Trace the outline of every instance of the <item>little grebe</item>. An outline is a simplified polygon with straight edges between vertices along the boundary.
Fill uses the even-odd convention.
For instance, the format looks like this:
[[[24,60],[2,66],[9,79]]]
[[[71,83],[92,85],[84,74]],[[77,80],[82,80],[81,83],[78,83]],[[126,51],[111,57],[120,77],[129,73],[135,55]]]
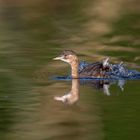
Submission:
[[[108,58],[102,61],[103,62],[99,62],[88,64],[87,64],[81,68],[79,68],[80,63],[78,58],[75,52],[74,52],[70,50],[67,50],[63,51],[61,55],[53,59],[56,60],[60,60],[68,63],[69,65],[70,63],[71,69],[71,74],[72,78],[90,78],[88,77],[97,78],[104,78],[108,77],[108,76],[107,72],[111,71],[111,68],[108,62],[109,59]]]

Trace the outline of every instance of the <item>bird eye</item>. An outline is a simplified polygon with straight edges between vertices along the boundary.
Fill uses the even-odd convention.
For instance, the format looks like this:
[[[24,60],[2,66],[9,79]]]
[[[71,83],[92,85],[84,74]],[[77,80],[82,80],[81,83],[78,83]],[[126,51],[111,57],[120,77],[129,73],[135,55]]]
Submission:
[[[65,53],[64,58],[67,59],[67,55]]]

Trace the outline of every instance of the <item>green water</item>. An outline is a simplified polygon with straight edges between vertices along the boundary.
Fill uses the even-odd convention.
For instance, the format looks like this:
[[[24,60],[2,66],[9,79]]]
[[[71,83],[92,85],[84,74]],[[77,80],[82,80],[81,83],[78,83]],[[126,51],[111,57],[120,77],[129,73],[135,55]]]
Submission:
[[[102,89],[98,89],[87,84],[79,86],[79,98],[76,104],[64,104],[53,99],[57,96],[62,96],[71,90],[72,82],[68,81],[53,80],[51,77],[58,75],[59,76],[67,75],[69,72],[69,66],[61,62],[54,62],[52,59],[58,55],[62,50],[69,49],[76,51],[79,55],[80,59],[92,62],[98,61],[106,57],[110,57],[112,63],[116,63],[123,61],[127,64],[129,68],[140,70],[140,25],[139,2],[135,0],[131,1],[123,0],[106,1],[98,0],[77,0],[61,1],[57,0],[53,1],[49,0],[23,1],[0,1],[0,86],[0,140],[23,140],[27,139],[34,140],[94,140],[124,140],[139,139],[140,135],[139,131],[140,127],[140,85],[140,80],[126,81],[123,92],[118,86],[117,83],[110,86],[110,96],[105,95]]]

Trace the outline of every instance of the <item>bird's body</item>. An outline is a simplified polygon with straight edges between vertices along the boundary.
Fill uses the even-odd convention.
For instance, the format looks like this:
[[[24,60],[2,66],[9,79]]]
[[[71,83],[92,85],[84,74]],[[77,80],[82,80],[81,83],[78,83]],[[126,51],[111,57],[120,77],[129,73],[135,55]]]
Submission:
[[[82,69],[79,71],[79,77],[90,77],[103,78],[108,77],[107,72],[110,71],[110,67],[106,66],[105,65],[104,67],[102,62],[95,62],[97,63],[92,63],[86,66]]]

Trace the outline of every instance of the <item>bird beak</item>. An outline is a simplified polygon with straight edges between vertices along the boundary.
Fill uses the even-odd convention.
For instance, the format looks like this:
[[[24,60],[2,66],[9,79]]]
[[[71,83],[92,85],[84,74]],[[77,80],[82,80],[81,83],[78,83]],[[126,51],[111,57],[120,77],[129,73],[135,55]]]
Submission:
[[[53,58],[53,60],[62,60],[64,58],[62,56],[58,56],[60,57]]]
[[[64,62],[68,63],[70,62],[63,57],[65,56],[59,56],[55,58],[52,59],[55,60],[60,60]]]

